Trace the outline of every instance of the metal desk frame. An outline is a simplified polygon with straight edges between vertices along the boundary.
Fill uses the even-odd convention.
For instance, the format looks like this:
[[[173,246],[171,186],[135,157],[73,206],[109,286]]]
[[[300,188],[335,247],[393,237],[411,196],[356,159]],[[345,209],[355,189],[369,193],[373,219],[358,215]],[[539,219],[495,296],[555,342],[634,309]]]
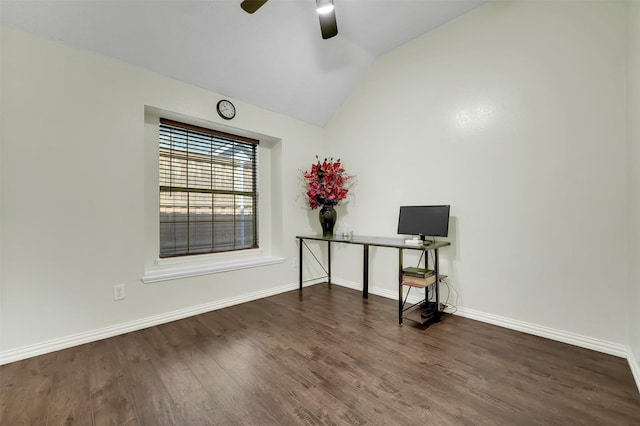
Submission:
[[[302,291],[303,287],[303,246],[306,246],[304,240],[327,241],[327,268],[325,269],[323,265],[308,247],[307,248],[321,266],[325,270],[328,284],[331,285],[331,243],[338,243],[363,245],[363,299],[368,299],[369,257],[369,246],[397,248],[399,253],[398,268],[398,290],[399,294],[398,303],[399,324],[403,323],[403,287],[402,282],[403,260],[403,252],[405,249],[414,250],[420,250],[425,252],[425,262],[427,262],[427,255],[428,251],[433,250],[435,255],[434,270],[436,277],[440,277],[439,270],[439,249],[450,245],[450,242],[442,241],[429,242],[424,245],[406,245],[404,239],[381,237],[353,236],[349,238],[345,238],[336,236],[327,237],[320,235],[295,236],[299,241],[299,290]],[[436,321],[440,321],[439,298],[439,279],[436,279],[435,286],[435,293],[437,310],[435,316]]]

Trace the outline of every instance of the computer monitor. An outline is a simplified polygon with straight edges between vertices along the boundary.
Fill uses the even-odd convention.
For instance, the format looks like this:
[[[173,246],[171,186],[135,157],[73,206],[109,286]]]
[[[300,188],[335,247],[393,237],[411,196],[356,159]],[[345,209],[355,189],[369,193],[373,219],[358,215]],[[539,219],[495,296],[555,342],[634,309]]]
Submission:
[[[425,237],[437,237],[435,236],[447,237],[449,221],[450,205],[433,205],[429,206],[401,206],[399,211],[398,230],[398,234],[419,236],[421,240],[425,241]]]

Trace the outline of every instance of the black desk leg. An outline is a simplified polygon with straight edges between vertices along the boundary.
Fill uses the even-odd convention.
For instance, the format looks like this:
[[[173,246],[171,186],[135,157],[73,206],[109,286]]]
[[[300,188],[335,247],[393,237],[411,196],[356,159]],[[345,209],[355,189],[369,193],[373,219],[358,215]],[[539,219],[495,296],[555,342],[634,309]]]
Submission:
[[[403,259],[403,249],[399,247],[399,274],[398,278],[399,284],[398,312],[398,319],[399,325],[403,325],[403,288],[402,281]]]
[[[363,264],[363,299],[368,299],[368,282],[369,262],[369,245],[364,243]]]
[[[331,285],[331,242],[327,240],[328,248],[328,282],[329,288]]]
[[[439,291],[439,283],[440,279],[439,270],[439,252],[437,248],[433,250],[435,255],[434,266],[434,270],[436,278],[435,285],[435,299],[436,303],[435,316],[435,321],[438,322],[440,321],[440,314]]]
[[[299,290],[301,291],[303,287],[303,241],[301,238],[299,241]]]

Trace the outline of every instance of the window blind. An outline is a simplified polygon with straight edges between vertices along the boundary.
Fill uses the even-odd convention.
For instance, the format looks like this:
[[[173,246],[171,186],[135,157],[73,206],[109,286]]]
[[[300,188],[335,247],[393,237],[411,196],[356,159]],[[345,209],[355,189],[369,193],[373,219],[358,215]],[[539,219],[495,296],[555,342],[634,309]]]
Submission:
[[[159,153],[160,217],[160,258],[247,249],[258,247],[257,234],[257,195],[256,182],[257,160],[257,140],[164,119],[160,119]]]

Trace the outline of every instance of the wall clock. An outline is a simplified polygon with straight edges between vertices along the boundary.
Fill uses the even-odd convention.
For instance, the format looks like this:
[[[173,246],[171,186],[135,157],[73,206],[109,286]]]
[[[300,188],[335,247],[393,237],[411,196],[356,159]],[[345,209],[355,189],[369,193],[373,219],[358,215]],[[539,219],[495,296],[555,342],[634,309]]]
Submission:
[[[229,120],[234,118],[236,114],[236,110],[234,104],[227,100],[220,100],[217,104],[217,111],[220,116],[225,119]]]

